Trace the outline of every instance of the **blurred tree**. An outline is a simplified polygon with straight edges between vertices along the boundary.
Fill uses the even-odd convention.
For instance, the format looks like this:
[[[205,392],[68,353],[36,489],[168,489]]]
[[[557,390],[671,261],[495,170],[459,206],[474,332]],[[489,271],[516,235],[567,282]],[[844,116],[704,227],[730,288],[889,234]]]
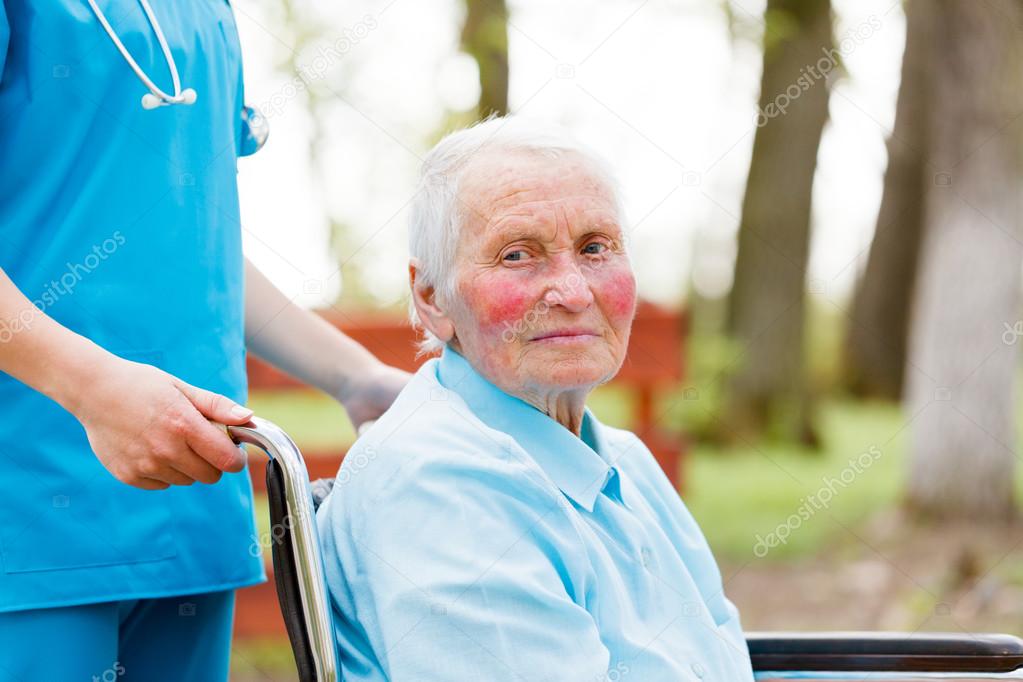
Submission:
[[[969,0],[937,0],[926,4],[933,9],[926,47],[931,81],[926,107],[929,112],[928,158],[931,177],[924,191],[924,240],[912,318],[907,375],[907,405],[912,421],[908,498],[911,509],[929,516],[997,519],[1014,515],[1015,430],[1013,385],[1017,369],[1016,346],[1023,334],[1023,323],[1017,323],[1020,311],[1020,272],[1023,261],[1023,40],[1023,2],[976,3]]]
[[[373,300],[371,289],[367,284],[362,260],[356,257],[364,241],[336,211],[331,209],[328,198],[338,190],[328,186],[331,143],[338,133],[336,106],[347,94],[347,84],[359,67],[359,59],[354,48],[362,30],[370,30],[367,20],[375,21],[375,16],[367,13],[352,25],[341,25],[323,15],[329,9],[296,0],[263,0],[259,4],[268,17],[262,20],[274,27],[275,67],[286,82],[275,94],[284,98],[281,107],[301,107],[307,116],[308,130],[306,139],[308,165],[315,170],[312,174],[328,231],[330,248],[337,261],[342,282],[340,296],[348,303],[367,303]],[[318,281],[310,280],[310,286],[323,286]]]
[[[830,1],[825,0],[768,0],[765,16],[763,63],[757,131],[742,209],[734,283],[729,302],[727,331],[745,349],[744,364],[730,380],[724,421],[730,433],[753,437],[765,434],[814,446],[817,442],[804,373],[804,286],[809,245],[812,187],[819,143],[828,116],[829,74],[839,66],[837,50],[833,48]]]
[[[925,161],[929,122],[927,42],[933,29],[928,22],[936,7],[927,0],[910,0],[905,4],[906,22],[906,40],[894,128],[888,140],[888,161],[881,204],[865,270],[855,293],[845,345],[844,372],[845,385],[857,396],[897,400],[901,397],[905,370],[910,308],[918,261],[923,223],[923,192],[930,179]]]
[[[465,0],[466,14],[461,37],[462,49],[473,57],[478,66],[481,93],[477,109],[478,118],[483,119],[493,114],[504,115],[508,113],[509,66],[508,55],[508,12],[505,0]]]

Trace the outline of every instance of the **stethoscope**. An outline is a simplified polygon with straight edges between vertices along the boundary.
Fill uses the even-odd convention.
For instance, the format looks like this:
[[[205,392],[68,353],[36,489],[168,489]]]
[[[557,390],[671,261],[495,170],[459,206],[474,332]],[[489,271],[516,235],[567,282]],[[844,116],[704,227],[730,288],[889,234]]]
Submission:
[[[161,48],[172,78],[174,94],[168,94],[157,86],[148,76],[130,54],[94,0],[87,0],[90,7],[107,34],[122,56],[138,78],[149,90],[141,99],[141,106],[147,110],[174,104],[193,105],[197,98],[197,92],[192,88],[182,89],[177,66],[160,25],[147,0],[138,0],[143,9]],[[243,153],[251,153],[262,147],[268,136],[269,130],[267,121],[258,111],[251,107],[245,106],[242,112],[242,120],[248,129],[245,144],[248,151]]]

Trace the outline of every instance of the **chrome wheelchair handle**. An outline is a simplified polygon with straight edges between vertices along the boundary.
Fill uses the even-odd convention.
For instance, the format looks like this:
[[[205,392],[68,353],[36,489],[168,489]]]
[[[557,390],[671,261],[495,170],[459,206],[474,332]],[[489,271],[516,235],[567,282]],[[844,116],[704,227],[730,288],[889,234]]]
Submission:
[[[299,449],[283,430],[271,422],[254,416],[247,425],[225,427],[227,433],[236,444],[251,444],[263,450],[273,460],[279,464],[283,473],[286,504],[297,571],[306,631],[309,635],[311,652],[318,680],[341,680],[336,653],[333,630],[317,528],[307,469]]]

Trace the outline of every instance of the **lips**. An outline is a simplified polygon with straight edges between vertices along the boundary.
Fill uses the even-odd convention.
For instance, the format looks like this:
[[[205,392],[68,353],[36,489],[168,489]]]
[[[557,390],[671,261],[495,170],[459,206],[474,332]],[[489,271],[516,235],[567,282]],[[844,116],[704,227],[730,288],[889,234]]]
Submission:
[[[549,331],[536,336],[531,339],[532,341],[551,340],[581,340],[586,337],[595,337],[599,335],[595,332],[588,329],[563,329]]]

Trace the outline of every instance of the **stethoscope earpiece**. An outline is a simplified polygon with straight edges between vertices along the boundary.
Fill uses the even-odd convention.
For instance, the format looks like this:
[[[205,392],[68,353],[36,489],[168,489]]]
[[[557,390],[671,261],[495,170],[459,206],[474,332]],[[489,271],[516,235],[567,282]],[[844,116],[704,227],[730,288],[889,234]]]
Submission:
[[[197,98],[197,94],[195,90],[191,88],[187,88],[181,92],[178,96],[172,97],[165,100],[152,93],[147,93],[141,97],[141,104],[144,109],[151,110],[164,105],[177,104],[190,105],[194,104]]]
[[[175,61],[159,24],[147,0],[138,0],[144,11],[162,50],[172,78],[174,94],[170,95],[155,85],[129,53],[94,0],[88,0],[89,5],[100,23],[127,63],[139,79],[150,91],[141,98],[141,104],[144,109],[151,110],[164,105],[177,104],[191,105],[197,100],[197,92],[191,88],[181,89],[179,75]]]
[[[144,109],[151,110],[161,106],[162,102],[157,96],[151,93],[147,93],[141,97],[141,104]]]

